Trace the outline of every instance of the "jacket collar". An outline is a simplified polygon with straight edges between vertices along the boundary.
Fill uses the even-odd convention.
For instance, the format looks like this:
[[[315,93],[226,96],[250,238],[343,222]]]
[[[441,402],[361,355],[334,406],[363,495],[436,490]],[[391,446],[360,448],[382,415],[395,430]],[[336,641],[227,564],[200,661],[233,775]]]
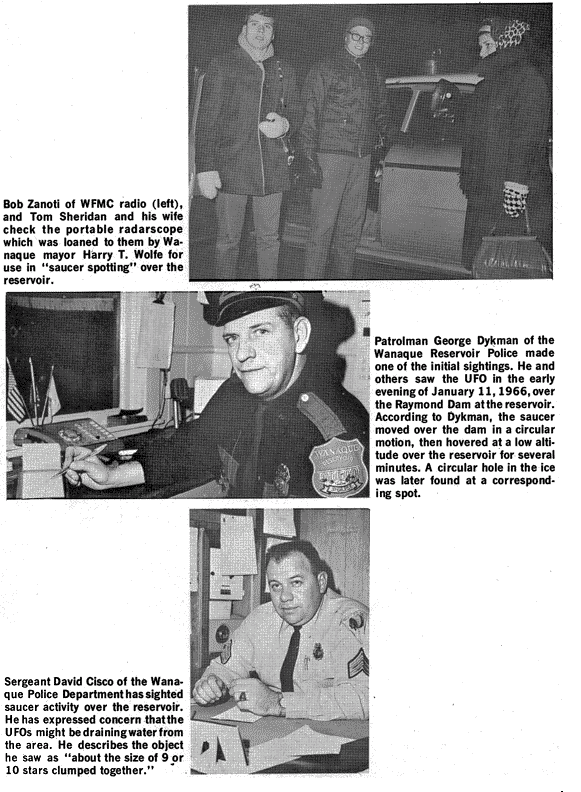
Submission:
[[[520,46],[516,46],[497,51],[482,60],[477,66],[477,73],[485,77],[490,76],[521,63],[526,62],[526,53],[522,50]]]
[[[313,364],[308,360],[300,374],[294,383],[275,399],[265,402],[267,408],[273,411],[295,407],[301,394],[306,390],[312,390],[316,380],[319,378]],[[250,394],[245,388],[242,382],[233,371],[231,378],[235,386],[239,388],[241,398],[246,399],[252,404],[256,404],[261,401],[260,397]]]

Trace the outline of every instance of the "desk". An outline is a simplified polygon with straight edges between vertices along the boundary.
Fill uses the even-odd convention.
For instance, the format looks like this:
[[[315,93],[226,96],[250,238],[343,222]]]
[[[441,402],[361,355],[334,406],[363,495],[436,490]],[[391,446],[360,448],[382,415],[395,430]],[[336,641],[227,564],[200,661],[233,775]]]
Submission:
[[[65,497],[73,499],[155,499],[178,498],[224,498],[223,490],[215,480],[215,476],[211,471],[200,470],[188,485],[188,489],[184,492],[184,484],[178,480],[170,485],[156,486],[147,482],[142,485],[104,490],[92,490],[86,487],[74,487],[65,482]],[[125,447],[137,449],[138,453],[146,449],[151,453],[171,442],[177,430],[171,428],[136,434],[125,438]],[[22,490],[22,471],[16,463],[7,478],[7,499],[20,499]]]
[[[353,741],[342,746],[340,754],[312,755],[298,757],[262,771],[261,773],[350,773],[362,772],[368,769],[369,761],[369,722],[356,720],[315,721],[304,719],[289,719],[268,716],[251,723],[243,723],[225,720],[215,721],[216,723],[233,724],[238,725],[242,740],[248,740],[251,748],[272,739],[283,737],[306,725],[315,731],[325,734],[350,737]],[[225,703],[209,707],[200,707],[193,705],[193,714],[197,720],[209,720],[232,706],[232,700]]]

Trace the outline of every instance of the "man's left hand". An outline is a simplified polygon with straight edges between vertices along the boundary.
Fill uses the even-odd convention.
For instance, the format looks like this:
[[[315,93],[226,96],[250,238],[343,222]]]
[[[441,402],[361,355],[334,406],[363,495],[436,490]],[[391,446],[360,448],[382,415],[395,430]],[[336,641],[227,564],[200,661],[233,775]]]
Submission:
[[[266,120],[259,123],[259,129],[267,138],[278,138],[285,134],[289,129],[289,121],[285,118],[274,112],[270,112],[266,117]]]
[[[280,694],[272,690],[258,679],[245,678],[237,680],[231,684],[229,689],[232,696],[236,701],[238,708],[243,711],[249,711],[257,715],[264,716],[268,715],[281,716],[283,709],[280,705]]]

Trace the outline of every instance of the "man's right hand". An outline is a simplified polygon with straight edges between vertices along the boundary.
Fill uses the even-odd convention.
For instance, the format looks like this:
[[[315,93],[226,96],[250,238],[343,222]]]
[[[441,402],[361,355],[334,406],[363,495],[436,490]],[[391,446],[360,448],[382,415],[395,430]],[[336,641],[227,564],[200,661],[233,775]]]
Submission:
[[[87,448],[76,446],[71,446],[66,448],[64,460],[64,467],[69,467],[65,475],[68,481],[76,487],[81,483],[92,489],[101,489],[106,487],[109,482],[109,469],[98,457],[94,455],[92,450]]]
[[[219,174],[217,171],[208,171],[208,172],[197,173],[198,184],[202,195],[210,200],[216,198],[219,189],[221,189],[221,182]]]
[[[71,446],[66,449],[64,460],[64,467],[70,466],[64,475],[73,486],[79,486],[81,483],[92,490],[101,490],[119,487],[138,485],[144,483],[143,467],[137,462],[130,462],[119,465],[106,465],[94,454],[93,450],[77,446]]]
[[[215,703],[222,699],[227,690],[227,686],[225,682],[214,674],[211,674],[199,680],[194,687],[192,694],[193,699],[198,705],[207,706]]]

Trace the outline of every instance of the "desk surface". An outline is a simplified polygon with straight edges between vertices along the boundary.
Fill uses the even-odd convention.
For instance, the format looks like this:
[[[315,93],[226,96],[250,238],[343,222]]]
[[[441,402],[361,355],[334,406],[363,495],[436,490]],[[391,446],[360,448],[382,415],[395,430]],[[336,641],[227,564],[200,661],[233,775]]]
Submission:
[[[184,483],[179,481],[165,486],[157,486],[147,483],[141,485],[103,490],[93,490],[83,486],[76,488],[71,486],[65,480],[65,497],[73,499],[155,499],[178,498],[223,498],[224,494],[213,473],[201,470],[197,476],[194,489],[189,485],[188,490],[184,492]],[[132,435],[125,440],[125,446],[139,450],[146,447],[150,449],[170,441],[176,430],[172,428],[164,430],[159,430]],[[16,467],[8,476],[7,495],[8,499],[20,499],[22,491],[22,470]]]
[[[241,738],[249,741],[250,747],[258,745],[272,739],[281,738],[306,725],[315,731],[325,734],[350,737],[353,741],[342,746],[340,754],[312,755],[299,757],[259,772],[266,773],[330,773],[361,772],[369,768],[369,721],[351,720],[315,721],[304,719],[292,719],[272,717],[264,717],[251,723],[222,720],[215,722],[238,725]],[[194,707],[192,714],[197,720],[209,720],[232,706],[232,701],[210,707]]]

